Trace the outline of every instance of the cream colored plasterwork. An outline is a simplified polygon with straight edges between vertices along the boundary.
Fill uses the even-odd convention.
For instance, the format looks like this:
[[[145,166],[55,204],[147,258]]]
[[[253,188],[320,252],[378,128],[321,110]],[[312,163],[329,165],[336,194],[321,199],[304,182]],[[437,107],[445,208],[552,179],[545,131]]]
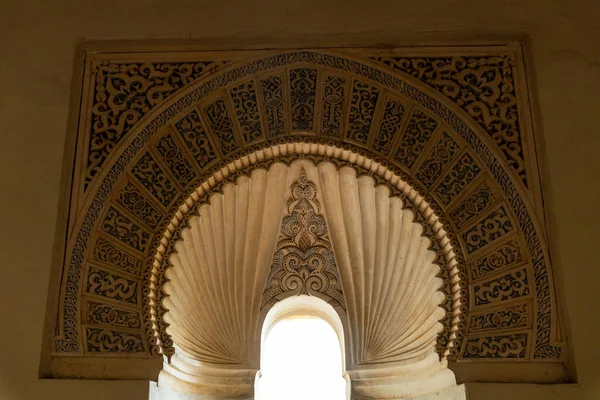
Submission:
[[[205,197],[207,193],[211,193],[215,188],[227,182],[229,176],[237,177],[237,171],[242,170],[255,164],[260,165],[265,161],[278,159],[284,156],[288,157],[292,160],[296,158],[300,155],[309,156],[312,154],[321,156],[326,155],[330,158],[349,162],[349,165],[355,165],[362,168],[387,182],[398,191],[398,193],[403,195],[404,199],[414,207],[414,211],[424,216],[426,225],[430,227],[433,231],[435,236],[433,238],[443,249],[446,262],[446,267],[450,269],[448,272],[451,276],[458,276],[459,272],[455,258],[455,254],[449,239],[438,220],[439,219],[429,207],[429,204],[416,192],[396,175],[385,168],[369,159],[349,151],[331,147],[324,145],[318,145],[314,146],[309,144],[295,143],[297,144],[286,144],[273,147],[250,155],[230,164],[214,175],[213,179],[207,181],[198,188],[196,192],[191,194],[189,200],[185,203],[167,228],[160,245],[154,263],[154,268],[153,273],[157,278],[162,275],[161,268],[164,264],[162,260],[163,255],[167,249],[167,245],[174,232],[178,231],[181,221],[185,220],[185,216],[190,210],[189,204],[195,204],[196,201]],[[345,259],[344,264],[346,268],[341,270],[342,282],[344,274],[348,274],[348,271],[357,269],[362,270],[375,268],[382,273],[379,276],[378,285],[383,285],[391,283],[387,279],[392,277],[389,269],[385,270],[384,265],[389,265],[392,270],[395,262],[406,262],[407,259],[416,262],[416,256],[420,251],[418,246],[424,246],[424,249],[429,248],[431,242],[426,239],[421,245],[419,241],[423,232],[423,226],[418,224],[412,224],[415,219],[415,214],[411,211],[403,218],[403,209],[406,205],[397,197],[395,202],[389,199],[390,194],[390,190],[385,187],[375,190],[374,181],[372,177],[365,177],[367,186],[361,185],[363,194],[370,182],[373,191],[372,197],[378,197],[379,205],[381,206],[381,201],[391,202],[388,209],[378,211],[384,214],[371,216],[369,212],[364,214],[364,222],[356,221],[356,217],[363,215],[360,209],[353,209],[354,212],[347,212],[344,214],[338,214],[344,210],[348,210],[348,208],[343,208],[341,204],[335,204],[337,198],[339,202],[341,198],[352,199],[352,193],[358,197],[360,192],[334,192],[334,187],[339,180],[336,178],[325,186],[329,189],[323,191],[321,196],[325,196],[323,201],[324,206],[329,205],[331,214],[330,218],[335,218],[336,223],[335,227],[330,227],[338,230],[338,242],[341,247],[339,251],[342,255],[337,257],[347,257],[342,254],[354,251],[354,249],[349,249],[342,243],[350,240],[356,242],[355,245],[361,247],[359,244],[362,236],[356,237],[351,236],[347,239],[343,239],[347,234],[343,232],[343,226],[353,223],[358,224],[356,228],[362,226],[366,229],[376,229],[375,226],[367,227],[371,223],[375,223],[376,220],[384,221],[390,219],[396,223],[395,228],[392,232],[396,236],[396,240],[392,240],[389,244],[390,248],[380,246],[387,244],[387,241],[376,242],[372,232],[366,232],[363,234],[372,236],[369,245],[374,247],[362,250],[366,253],[374,254],[377,250],[382,258],[386,254],[390,255],[397,253],[400,249],[394,246],[399,246],[400,232],[408,238],[403,240],[403,244],[407,244],[411,243],[416,247],[409,250],[413,252],[411,257],[404,258],[402,257],[397,261],[393,257],[388,261],[384,261],[384,258],[379,259],[378,263],[383,263],[380,265],[373,265],[376,261],[375,258],[364,260],[356,260],[357,255],[352,257],[360,264],[355,266],[351,259]],[[282,193],[284,186],[281,181],[277,181],[269,186],[273,189],[267,190],[267,181],[261,180],[264,189],[257,190],[268,195],[274,196],[276,195],[273,191],[279,188],[279,197],[277,207],[270,204],[265,208],[271,211],[271,218],[275,219],[272,224],[276,225],[275,230],[279,225],[278,221],[280,218],[283,198]],[[372,346],[384,352],[380,355],[374,354],[368,355],[365,354],[369,352],[378,351],[373,349],[370,350],[366,349],[357,350],[362,354],[356,362],[369,362],[369,359],[373,358],[372,362],[379,361],[388,361],[389,353],[386,357],[386,351],[391,351],[402,344],[391,337],[387,338],[392,341],[386,344],[392,346],[387,350],[384,344],[382,349],[380,344],[376,343]],[[267,276],[257,275],[256,271],[260,269],[257,264],[247,264],[244,266],[239,266],[241,273],[252,274],[244,278],[240,277],[240,281],[249,282],[260,287],[262,283],[267,281]],[[401,305],[387,299],[380,301],[378,305],[385,308],[389,312],[394,313],[402,312],[402,307],[409,307],[407,300],[397,295],[400,293],[392,288],[389,291],[389,296],[404,303]],[[450,329],[453,334],[458,330],[457,323],[460,319],[461,311],[461,304],[459,279],[454,279],[457,283],[453,288],[454,294],[452,305],[454,319],[453,320],[454,325]],[[411,331],[408,327],[407,323],[415,323],[418,325],[424,322],[419,320],[407,321],[403,324],[395,325],[397,321],[402,321],[402,318],[398,319],[399,317],[392,314],[386,319],[387,323],[392,323],[399,329],[403,329],[408,335]],[[322,172],[318,179],[322,180],[337,174],[337,169],[333,163],[319,163],[318,168],[324,171],[327,169],[328,173]],[[353,291],[357,291],[361,292],[367,289],[364,285],[368,285],[370,290],[375,290],[379,292],[380,287],[373,287],[373,282],[364,282],[359,285],[362,289],[358,287],[352,287],[352,282],[356,281],[357,277],[348,276],[347,281]],[[357,330],[356,337],[364,337],[364,334],[359,332],[365,329],[369,330],[373,327],[358,323],[358,319],[363,320],[367,315],[362,315],[356,320],[352,322],[352,326]],[[341,176],[342,179],[351,179],[353,173],[356,180],[356,171],[352,168],[346,168]],[[258,323],[258,314],[251,315],[249,325],[245,325],[247,330],[249,327],[252,332],[258,328],[252,324]],[[259,203],[252,206],[249,205],[242,208],[248,212],[254,212],[263,211],[261,204],[264,203]],[[272,254],[275,250],[274,244],[270,242],[261,242],[267,254]],[[407,281],[398,281],[396,285],[412,284],[416,278],[409,273],[405,277],[411,279]],[[443,319],[443,314],[436,313],[432,315],[431,322],[437,323],[437,321]],[[282,167],[286,164],[277,163],[270,165],[269,173]],[[415,308],[418,302],[422,301],[419,296],[428,293],[426,290],[418,294],[413,299]],[[312,171],[315,167],[312,161],[303,161],[307,166],[307,170]],[[430,312],[433,312],[437,305],[443,301],[443,296],[440,298],[436,298],[433,303],[434,307]],[[172,256],[179,260],[180,254],[185,250],[175,247],[176,253]],[[151,287],[150,298],[158,298],[160,294]],[[364,310],[366,305],[354,303],[355,311]],[[250,227],[251,231],[258,232],[266,232],[264,226],[260,229],[257,227]],[[239,300],[243,302],[255,302],[258,300],[253,297]],[[154,334],[157,337],[161,337],[161,331],[157,322],[157,328]],[[435,331],[434,336],[423,339],[428,343],[435,338],[438,332]],[[231,191],[231,185],[224,185],[222,190],[226,193],[225,191]],[[252,218],[248,217],[248,220],[254,220],[258,222],[263,222],[262,218],[256,217]],[[159,350],[164,354],[169,354],[168,348],[164,347]],[[225,215],[240,215],[240,213],[232,210]],[[218,268],[218,263],[209,263],[206,265],[212,265],[220,271],[224,268]],[[408,228],[402,228],[402,221],[409,227],[415,226],[416,227],[406,230]],[[223,310],[215,310],[215,315],[222,315]],[[256,294],[256,286],[251,290],[245,292]],[[167,308],[172,310],[172,304],[170,307],[170,299],[167,299]],[[256,250],[258,242],[248,247]],[[251,200],[247,195],[242,197],[246,202]],[[437,272],[433,273],[432,277],[435,277],[439,271],[439,267],[435,267]],[[431,316],[424,310],[423,314],[427,319]],[[240,179],[244,182],[249,179],[243,175]],[[434,261],[436,255],[431,253],[429,257],[433,257],[430,262]],[[427,280],[418,280],[427,287]],[[435,283],[436,281],[432,283],[434,288],[436,284],[441,286],[444,282]],[[219,205],[221,202],[220,197],[216,197],[215,200]],[[373,213],[375,211],[375,204],[370,204]],[[183,233],[181,238],[185,247],[185,237]],[[362,200],[356,197],[355,204],[357,204]],[[241,234],[247,229],[243,223],[244,229],[238,233]],[[415,315],[410,313],[405,316],[411,318]],[[396,275],[395,280],[401,279],[401,275]],[[445,357],[451,348],[451,345],[444,354]],[[264,170],[260,169],[256,169],[254,174]],[[158,315],[159,311],[156,309],[152,312]],[[238,354],[249,354],[246,350]],[[204,208],[200,207],[200,214],[201,216]],[[239,333],[243,336],[243,331],[240,327]],[[186,221],[187,225],[193,226],[191,222]],[[340,184],[340,190],[343,190],[344,185]],[[397,271],[402,271],[402,267],[398,267]],[[220,301],[216,304],[228,304]],[[364,202],[368,200],[362,199],[363,204],[369,204]],[[427,269],[418,268],[422,272]],[[413,242],[407,239],[413,237]],[[189,246],[195,246],[193,241]],[[269,265],[263,260],[263,265]],[[239,245],[244,242],[236,241]],[[381,225],[378,229],[385,229]],[[261,197],[260,200],[264,200],[267,198]],[[248,362],[245,359],[239,362]],[[213,334],[220,336],[215,331]],[[402,251],[408,251],[408,247]],[[414,266],[420,266],[415,262]],[[175,267],[172,271],[178,271]],[[206,276],[212,276],[212,274],[206,274]],[[378,329],[384,329],[381,325]],[[247,190],[252,189],[249,185]],[[271,233],[274,228],[270,227]],[[365,279],[361,276],[360,281]],[[346,182],[349,186],[351,182]],[[222,247],[223,251],[227,247]],[[168,289],[166,294],[170,294]],[[332,198],[330,195],[337,196]],[[406,267],[412,267],[412,264]],[[152,321],[158,321],[156,318]],[[415,346],[417,349],[421,346]],[[274,240],[273,236],[269,237]],[[242,306],[241,302],[238,307]],[[222,211],[219,215],[223,215]],[[186,232],[185,228],[182,232]],[[182,273],[185,269],[181,269]],[[276,201],[272,198],[271,201]],[[220,229],[225,231],[225,228]],[[239,309],[235,306],[234,309]]]
[[[272,283],[281,276],[284,284],[278,286],[280,298],[307,294],[329,299],[339,312],[345,326],[346,362],[350,375],[358,378],[352,390],[364,396],[377,390],[376,398],[416,396],[455,385],[454,376],[435,352],[436,340],[443,328],[444,309],[439,308],[445,297],[439,290],[443,285],[429,238],[422,237],[423,227],[399,197],[390,197],[388,186],[376,186],[371,176],[358,176],[352,167],[337,168],[331,161],[315,165],[312,161],[299,159],[288,165],[279,162],[271,165],[268,170],[257,168],[250,174],[222,186],[222,193],[214,193],[189,221],[171,255],[163,304],[169,310],[165,316],[167,331],[173,340],[174,360],[167,362],[167,369],[191,370],[186,365],[212,365],[217,369],[259,369],[258,337],[262,329],[264,299],[273,299]],[[341,286],[336,292],[326,291],[331,280]],[[179,379],[192,384],[199,378],[180,375]]]

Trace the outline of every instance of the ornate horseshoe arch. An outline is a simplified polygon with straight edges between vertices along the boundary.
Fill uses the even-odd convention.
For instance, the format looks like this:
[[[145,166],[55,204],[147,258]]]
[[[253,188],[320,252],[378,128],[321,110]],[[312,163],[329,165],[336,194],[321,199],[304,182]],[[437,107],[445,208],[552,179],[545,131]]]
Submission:
[[[69,196],[68,223],[60,253],[58,299],[49,316],[49,374],[54,376],[103,377],[118,365],[137,365],[137,377],[152,378],[160,366],[160,355],[170,355],[173,351],[164,320],[163,288],[169,255],[192,214],[225,184],[255,169],[302,159],[351,167],[390,189],[390,195],[399,197],[421,225],[442,272],[445,315],[436,350],[451,362],[460,380],[510,380],[526,370],[530,381],[558,381],[564,376],[564,342],[547,248],[535,151],[527,106],[528,102],[519,47],[499,46],[444,49],[381,50],[359,49],[158,53],[147,54],[95,53],[86,54],[73,175]],[[506,362],[514,366],[515,375],[506,372]]]
[[[175,245],[182,240],[182,231],[189,229],[189,218],[198,216],[197,208],[210,202],[211,195],[222,191],[225,185],[234,183],[242,176],[247,176],[257,168],[269,168],[275,164],[290,165],[297,160],[305,160],[315,164],[326,162],[333,164],[338,168],[348,167],[354,169],[357,176],[370,176],[375,184],[383,185],[389,189],[389,196],[402,199],[402,209],[411,211],[413,221],[423,227],[421,235],[430,240],[429,249],[435,253],[434,263],[439,266],[444,285],[442,289],[445,299],[442,304],[446,315],[443,320],[444,332],[438,336],[437,351],[443,359],[452,354],[457,354],[464,327],[463,321],[467,302],[467,290],[461,290],[460,282],[465,280],[465,275],[458,261],[460,258],[453,246],[450,232],[446,231],[434,209],[436,206],[428,203],[416,190],[398,176],[385,167],[369,158],[351,151],[324,144],[307,142],[295,142],[279,144],[256,151],[230,163],[204,181],[184,202],[166,228],[152,263],[152,270],[145,282],[148,294],[146,299],[151,311],[146,313],[146,328],[149,336],[157,338],[153,351],[169,356],[173,354],[172,340],[166,331],[167,325],[162,318],[167,310],[163,306],[163,300],[166,295],[162,289],[167,279],[164,274],[172,265],[168,259],[168,255],[176,252]],[[273,296],[268,296],[265,300],[270,301]],[[333,303],[341,305],[339,300]]]
[[[248,382],[260,366],[258,344],[264,316],[273,304],[286,297],[307,294],[325,299],[335,308],[345,328],[347,369],[353,379],[352,392],[357,396],[368,394],[378,385],[383,396],[417,394],[455,386],[455,377],[447,368],[446,358],[462,335],[459,329],[465,299],[461,297],[459,270],[450,239],[430,206],[416,191],[385,167],[351,151],[320,144],[299,142],[276,145],[248,155],[231,163],[205,181],[187,201],[167,229],[155,258],[153,273],[148,283],[151,317],[147,325],[158,340],[158,350],[169,357],[159,380],[161,387],[178,388],[191,382],[202,393],[229,393],[232,387],[229,378],[223,383],[214,382],[225,370],[228,377],[233,369],[248,377],[235,383],[233,395],[251,395],[252,389]],[[391,374],[396,375],[392,391],[380,382]],[[436,338],[442,363],[434,352]],[[438,292],[441,287],[449,291],[449,296]],[[273,234],[280,230],[279,239]]]

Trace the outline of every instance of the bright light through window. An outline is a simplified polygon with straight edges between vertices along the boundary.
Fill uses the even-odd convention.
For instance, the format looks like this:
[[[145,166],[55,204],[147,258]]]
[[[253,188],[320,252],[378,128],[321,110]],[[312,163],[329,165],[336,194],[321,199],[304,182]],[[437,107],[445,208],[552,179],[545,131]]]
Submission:
[[[256,400],[262,400],[344,400],[346,383],[342,375],[342,360],[340,344],[334,329],[324,320],[317,317],[301,315],[296,315],[282,320],[275,324],[269,333],[264,344],[261,369],[262,376],[257,385]]]

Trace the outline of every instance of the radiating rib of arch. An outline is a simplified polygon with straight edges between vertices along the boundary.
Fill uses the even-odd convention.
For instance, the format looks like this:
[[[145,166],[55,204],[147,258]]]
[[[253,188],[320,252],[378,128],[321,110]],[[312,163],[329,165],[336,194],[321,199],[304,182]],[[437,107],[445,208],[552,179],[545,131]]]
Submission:
[[[436,339],[443,326],[437,321],[443,318],[444,312],[439,306],[444,296],[438,290],[444,283],[436,277],[440,269],[433,264],[436,254],[428,250],[430,244],[429,240],[421,236],[423,228],[413,221],[413,212],[404,209],[400,198],[390,198],[389,190],[383,186],[376,186],[372,178],[364,176],[357,179],[355,169],[344,167],[338,171],[331,163],[321,163],[318,167],[322,193],[324,209],[334,250],[340,271],[348,308],[349,323],[356,363],[372,363],[418,359],[434,352]]]
[[[404,209],[401,198],[391,197],[387,187],[376,185],[370,176],[357,177],[354,169],[347,167],[337,168],[332,163],[324,162],[316,166],[309,160],[297,160],[289,166],[275,162],[268,170],[257,169],[248,177],[239,177],[235,184],[224,185],[222,194],[212,194],[209,204],[200,205],[198,212],[199,216],[191,218],[170,259],[173,266],[166,274],[171,281],[165,285],[168,329],[176,347],[195,359],[206,362],[236,364],[251,362],[256,353],[254,334],[261,329],[258,325],[263,292],[292,186],[298,180],[302,167],[306,172],[306,178],[315,185],[343,286],[349,329],[347,343],[352,346],[352,357],[356,363],[371,363],[418,360],[434,352],[436,339],[444,312],[439,306],[444,296],[438,291],[443,282],[436,276],[440,269],[432,263],[436,255],[429,249],[430,241],[421,236],[423,228],[413,220],[413,212]]]
[[[190,219],[189,228],[182,232],[182,241],[176,245],[176,252],[169,258],[173,266],[166,275],[172,281],[165,285],[165,292],[170,296],[163,301],[169,311],[165,318],[170,325],[168,331],[177,347],[194,358],[206,362],[238,364],[248,362],[249,353],[248,338],[256,328],[261,296],[267,270],[264,266],[269,264],[277,237],[280,218],[285,199],[284,193],[287,186],[288,168],[281,163],[271,167],[269,171],[262,169],[255,170],[250,177],[240,177],[235,185],[225,185],[222,194],[211,195],[210,202],[199,207],[199,216]]]

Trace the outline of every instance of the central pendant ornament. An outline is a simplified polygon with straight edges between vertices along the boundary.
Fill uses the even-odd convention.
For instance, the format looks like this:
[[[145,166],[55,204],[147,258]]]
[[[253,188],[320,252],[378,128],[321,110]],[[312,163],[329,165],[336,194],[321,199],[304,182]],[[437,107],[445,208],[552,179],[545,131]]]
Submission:
[[[262,307],[273,304],[286,297],[303,294],[320,297],[334,306],[338,305],[345,309],[345,305],[339,273],[328,235],[327,224],[321,212],[319,203],[317,199],[317,188],[315,184],[307,180],[304,169],[301,169],[298,181],[291,186],[291,196],[287,204],[286,215],[282,221],[281,230],[263,295]]]

